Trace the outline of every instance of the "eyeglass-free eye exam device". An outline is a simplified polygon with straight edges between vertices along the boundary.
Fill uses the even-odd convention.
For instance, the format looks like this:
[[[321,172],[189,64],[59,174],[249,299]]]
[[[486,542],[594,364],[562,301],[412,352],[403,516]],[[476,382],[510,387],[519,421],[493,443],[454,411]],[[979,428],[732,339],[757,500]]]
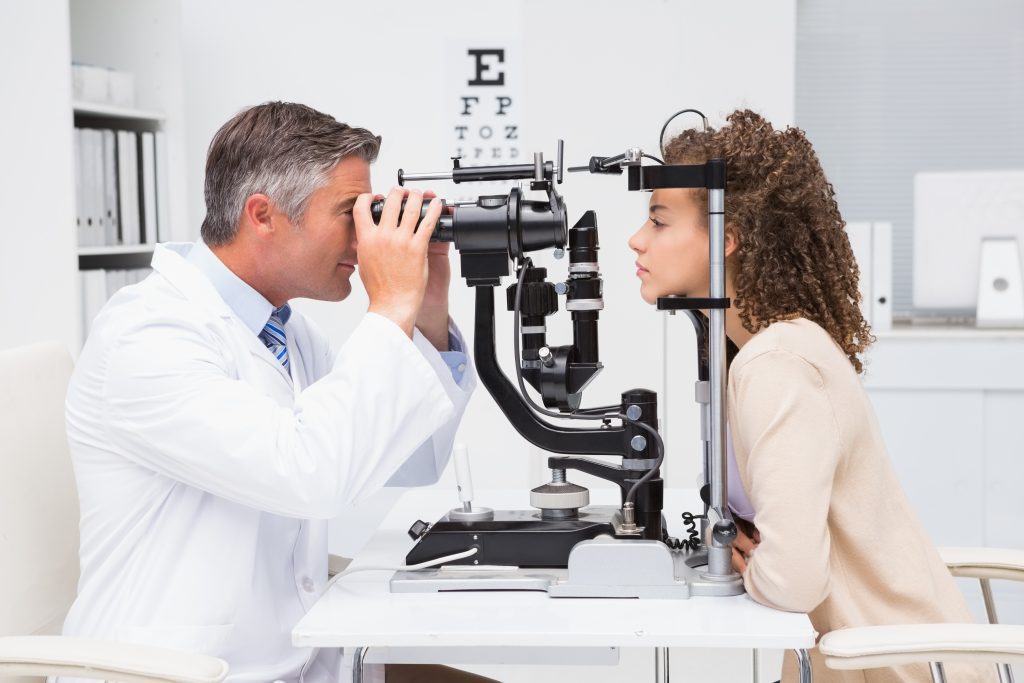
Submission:
[[[708,298],[664,297],[657,301],[658,310],[685,314],[692,323],[698,342],[696,401],[700,405],[704,462],[703,515],[683,514],[687,538],[670,537],[663,514],[664,483],[659,474],[666,452],[658,428],[656,392],[639,388],[622,391],[619,405],[583,408],[581,394],[603,368],[598,345],[599,316],[604,307],[596,213],[588,210],[568,229],[568,210],[556,187],[563,179],[563,143],[559,141],[555,163],[535,154],[533,164],[463,167],[457,158],[449,172],[412,174],[399,171],[399,183],[438,180],[466,183],[505,180],[525,181],[545,199],[526,199],[518,186],[505,195],[480,196],[476,201],[446,204],[432,240],[452,242],[460,255],[462,278],[476,290],[474,356],[480,379],[510,423],[529,443],[556,454],[548,459],[552,480],[530,491],[531,510],[495,510],[473,507],[466,449],[456,446],[454,460],[463,504],[432,523],[418,521],[408,530],[415,543],[406,558],[407,568],[394,574],[389,587],[394,593],[478,590],[541,590],[553,597],[680,598],[742,594],[742,578],[731,569],[731,547],[738,530],[726,510],[726,308],[724,240],[726,165],[722,158],[695,165],[669,165],[635,147],[612,157],[591,156],[588,165],[568,170],[626,176],[628,191],[651,191],[661,188],[707,189],[711,288]],[[495,343],[495,291],[515,264],[514,281],[505,291],[505,303],[514,320],[515,383],[499,369]],[[621,505],[589,505],[589,490],[570,481],[573,470],[614,482],[620,488]],[[559,297],[572,318],[572,343],[556,346],[547,341],[546,318],[559,312]],[[535,267],[528,253],[551,248],[558,259],[569,253],[566,279],[552,283],[545,268]],[[567,427],[546,418],[591,422],[591,426]],[[619,456],[618,465],[587,456]],[[530,397],[526,384],[540,394],[543,407]],[[371,209],[378,221],[384,204],[381,199]]]

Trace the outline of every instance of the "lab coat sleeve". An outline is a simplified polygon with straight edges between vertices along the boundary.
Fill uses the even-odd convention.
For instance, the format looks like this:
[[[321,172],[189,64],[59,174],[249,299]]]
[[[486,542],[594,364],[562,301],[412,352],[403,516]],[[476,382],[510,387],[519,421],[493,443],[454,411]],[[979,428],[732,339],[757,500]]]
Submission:
[[[435,368],[411,340],[389,319],[368,313],[336,356],[329,372],[302,392],[291,407],[284,407],[234,376],[230,360],[207,330],[182,324],[178,318],[148,322],[124,334],[112,347],[104,389],[105,435],[112,447],[156,472],[245,505],[273,513],[304,518],[327,518],[379,490],[416,449],[456,416],[456,408]]]
[[[748,458],[738,464],[755,513],[755,522],[762,540],[751,556],[743,577],[746,589],[756,601],[782,610],[810,613],[830,592],[830,536],[828,521],[833,482],[840,457],[840,439],[837,423],[819,371],[804,359],[786,351],[770,351],[755,357],[735,370],[730,421],[734,436],[740,438]]]
[[[387,483],[387,487],[409,487],[429,485],[438,481],[449,461],[455,436],[463,414],[476,383],[475,369],[469,356],[465,354],[465,368],[458,384],[453,376],[453,370],[434,347],[419,331],[415,329],[413,342],[434,370],[454,407],[454,415],[417,448],[417,449]],[[461,347],[465,350],[466,344],[456,325],[451,321],[449,331]]]

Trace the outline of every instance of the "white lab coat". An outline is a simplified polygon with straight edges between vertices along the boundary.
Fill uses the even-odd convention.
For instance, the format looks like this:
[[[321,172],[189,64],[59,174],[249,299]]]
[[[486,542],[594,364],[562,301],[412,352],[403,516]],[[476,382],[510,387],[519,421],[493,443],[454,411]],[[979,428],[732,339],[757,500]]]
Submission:
[[[438,352],[417,332],[413,341],[386,318],[368,313],[336,355],[331,353],[326,338],[296,311],[287,323],[291,377],[263,344],[233,313],[207,279],[181,256],[189,247],[156,247],[153,274],[139,285],[120,290],[98,316],[72,379],[67,398],[68,435],[81,501],[81,576],[78,596],[65,622],[65,634],[156,644],[224,657],[232,666],[228,681],[329,681],[337,654],[292,648],[290,630],[323,592],[327,578],[327,520],[347,512],[386,485],[421,485],[436,482],[447,462],[456,429],[476,379],[470,366],[458,386]]]

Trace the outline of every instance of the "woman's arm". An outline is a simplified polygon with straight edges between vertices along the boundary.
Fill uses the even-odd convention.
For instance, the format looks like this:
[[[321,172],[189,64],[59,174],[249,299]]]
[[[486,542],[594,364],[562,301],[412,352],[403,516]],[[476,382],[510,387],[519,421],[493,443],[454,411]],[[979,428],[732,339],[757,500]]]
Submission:
[[[785,351],[768,351],[734,369],[732,397],[734,436],[742,447],[737,449],[738,465],[756,514],[755,521],[761,541],[749,558],[743,577],[748,592],[759,602],[787,611],[810,612],[824,600],[830,591],[830,538],[828,520],[834,477],[841,452],[838,426],[818,369],[800,357]]]

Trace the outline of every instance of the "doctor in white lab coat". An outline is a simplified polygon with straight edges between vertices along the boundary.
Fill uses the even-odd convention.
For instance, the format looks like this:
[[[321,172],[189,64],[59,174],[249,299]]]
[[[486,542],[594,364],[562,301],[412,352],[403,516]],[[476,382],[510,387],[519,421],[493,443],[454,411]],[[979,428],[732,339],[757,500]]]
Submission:
[[[398,223],[403,190],[392,190],[379,226],[370,218],[369,169],[380,139],[299,104],[269,103],[242,112],[219,130],[209,149],[206,178],[207,217],[197,244],[157,246],[151,277],[116,294],[97,317],[71,382],[67,399],[67,428],[81,502],[81,576],[78,596],[65,622],[65,634],[154,644],[220,656],[232,666],[228,681],[334,681],[338,674],[338,653],[292,647],[290,631],[323,591],[327,580],[327,521],[388,486],[435,483],[446,465],[456,429],[475,381],[461,336],[447,316],[448,256],[428,240],[441,210],[435,201],[416,232],[420,196],[408,195],[409,209]],[[339,301],[348,295],[357,258],[370,309],[339,351],[287,302],[296,296]],[[446,668],[435,671],[432,680],[484,680]],[[387,681],[403,679],[397,667]]]

